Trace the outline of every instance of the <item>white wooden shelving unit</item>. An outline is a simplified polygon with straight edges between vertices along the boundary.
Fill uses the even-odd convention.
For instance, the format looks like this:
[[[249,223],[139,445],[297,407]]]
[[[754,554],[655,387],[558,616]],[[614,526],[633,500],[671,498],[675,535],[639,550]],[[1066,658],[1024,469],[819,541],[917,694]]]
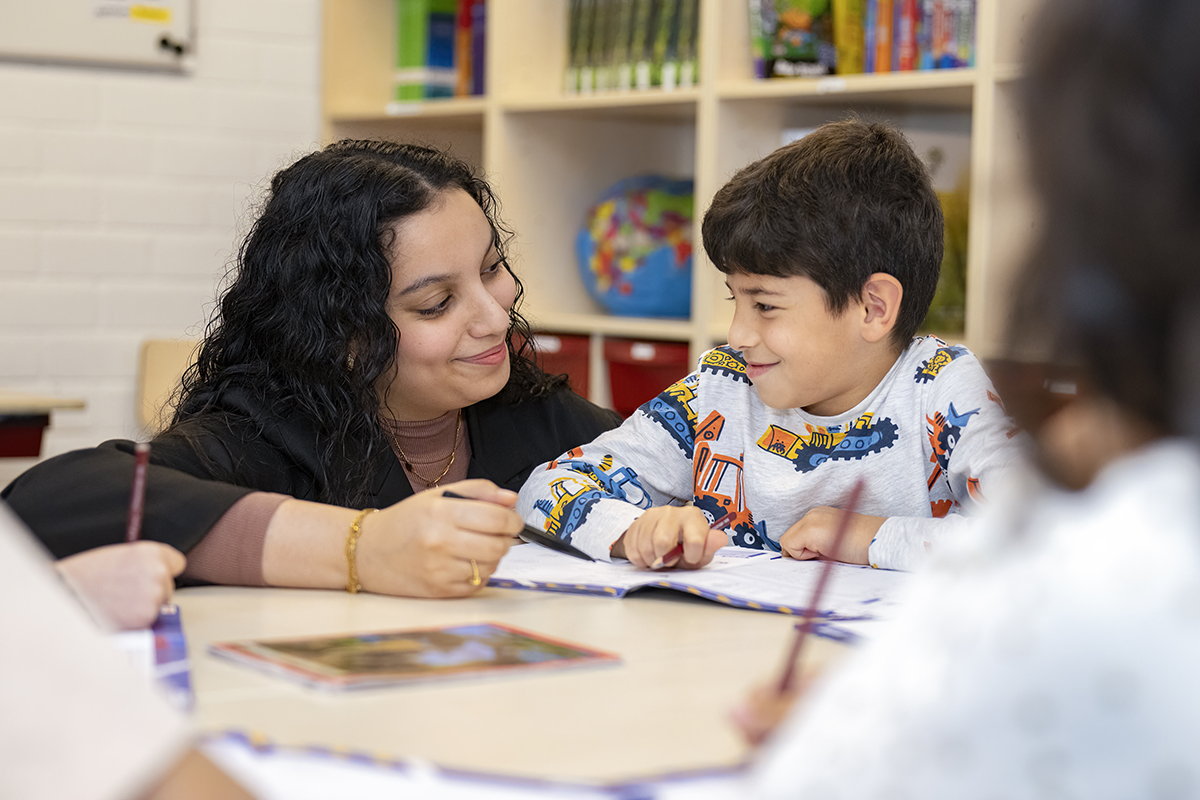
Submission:
[[[810,127],[854,111],[898,121],[916,114],[970,132],[971,195],[966,330],[960,338],[984,357],[1001,354],[1009,284],[1035,230],[1037,214],[1028,198],[1014,102],[1024,27],[1038,0],[977,0],[976,66],[969,69],[761,81],[752,78],[745,0],[701,0],[700,86],[686,90],[566,95],[560,90],[566,56],[567,0],[488,0],[487,97],[443,100],[399,106],[391,103],[395,0],[325,0],[323,36],[323,120],[326,139],[370,136],[446,146],[486,171],[500,197],[504,217],[518,234],[513,261],[527,288],[525,314],[537,328],[592,336],[592,399],[608,401],[601,337],[613,335],[689,342],[693,357],[724,338],[731,312],[720,274],[705,260],[696,224],[692,309],[686,321],[609,316],[591,300],[579,279],[572,244],[585,212],[603,190],[622,177],[647,172],[695,178],[697,221],[714,193],[735,170],[779,146],[784,129]]]

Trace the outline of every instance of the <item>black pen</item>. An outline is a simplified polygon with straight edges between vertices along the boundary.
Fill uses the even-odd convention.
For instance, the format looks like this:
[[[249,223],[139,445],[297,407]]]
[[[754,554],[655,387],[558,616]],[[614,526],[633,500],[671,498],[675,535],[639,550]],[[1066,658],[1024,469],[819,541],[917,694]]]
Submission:
[[[526,524],[518,535],[523,541],[540,545],[574,557],[588,561],[596,561],[592,557],[569,543]],[[443,491],[442,496],[458,499],[476,500],[471,498],[449,491]]]

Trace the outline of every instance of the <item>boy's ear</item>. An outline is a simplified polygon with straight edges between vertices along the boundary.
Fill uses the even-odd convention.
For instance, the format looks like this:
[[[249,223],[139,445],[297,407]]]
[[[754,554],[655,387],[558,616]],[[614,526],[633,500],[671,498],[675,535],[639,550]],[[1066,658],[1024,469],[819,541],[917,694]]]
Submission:
[[[872,343],[889,337],[897,320],[903,293],[903,286],[895,277],[887,273],[877,272],[869,277],[862,290],[861,301],[863,305],[862,332],[865,340]]]

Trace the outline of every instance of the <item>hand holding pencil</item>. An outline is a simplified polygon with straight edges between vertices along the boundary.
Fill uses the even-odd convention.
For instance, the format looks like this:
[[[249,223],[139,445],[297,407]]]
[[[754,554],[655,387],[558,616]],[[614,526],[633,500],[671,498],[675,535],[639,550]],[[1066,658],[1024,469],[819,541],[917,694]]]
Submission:
[[[186,559],[182,553],[167,544],[140,540],[149,452],[149,444],[139,443],[135,449],[135,462],[131,483],[131,495],[125,542],[97,548],[64,558],[56,563],[57,570],[74,590],[83,597],[117,629],[145,628],[153,623],[161,607],[172,595],[175,577],[185,569]]]
[[[728,542],[723,527],[713,528],[703,511],[693,506],[660,506],[647,509],[612,547],[611,554],[616,557],[624,557],[637,567],[654,569],[669,567],[696,569],[709,563],[718,549]]]

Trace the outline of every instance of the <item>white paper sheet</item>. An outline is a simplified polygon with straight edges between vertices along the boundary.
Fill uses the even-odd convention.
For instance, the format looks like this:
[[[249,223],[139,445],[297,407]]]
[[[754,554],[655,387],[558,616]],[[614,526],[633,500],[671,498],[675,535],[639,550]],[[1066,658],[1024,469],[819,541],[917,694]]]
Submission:
[[[331,751],[326,748],[279,747],[270,745],[253,745],[241,734],[225,734],[209,738],[200,745],[205,754],[261,800],[326,800],[331,797],[439,800],[519,800],[526,797],[548,800],[701,800],[740,797],[740,774],[723,773],[665,776],[661,779],[593,786],[528,778],[471,774],[440,769],[434,765],[414,760],[387,761],[359,754]]]

